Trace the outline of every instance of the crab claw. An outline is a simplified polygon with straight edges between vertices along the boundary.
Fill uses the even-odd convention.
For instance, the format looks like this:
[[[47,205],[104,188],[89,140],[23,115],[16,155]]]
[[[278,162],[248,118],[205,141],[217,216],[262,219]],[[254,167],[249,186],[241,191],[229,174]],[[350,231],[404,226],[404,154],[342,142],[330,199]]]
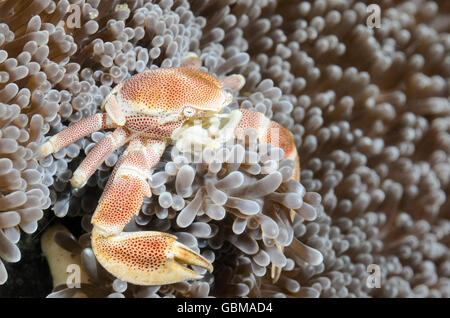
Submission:
[[[125,281],[138,285],[156,285],[169,284],[187,280],[198,279],[202,278],[202,276],[189,268],[181,264],[185,264],[199,266],[205,268],[211,272],[213,268],[210,262],[181,243],[176,241],[177,238],[173,235],[165,233],[149,231],[145,232],[123,232],[119,235],[106,237],[102,235],[94,228],[92,235],[92,247],[97,259],[104,268],[113,275]]]

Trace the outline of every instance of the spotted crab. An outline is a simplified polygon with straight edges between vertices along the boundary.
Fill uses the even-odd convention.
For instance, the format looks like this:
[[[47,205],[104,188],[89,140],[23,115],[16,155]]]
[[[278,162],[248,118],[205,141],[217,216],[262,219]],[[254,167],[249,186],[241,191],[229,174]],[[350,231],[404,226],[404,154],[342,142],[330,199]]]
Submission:
[[[201,69],[201,60],[194,54],[190,53],[184,59],[181,67],[152,69],[138,74],[115,86],[106,98],[102,107],[102,112],[83,119],[48,139],[39,149],[39,157],[43,158],[98,130],[116,129],[95,145],[73,174],[71,185],[75,188],[83,187],[89,178],[112,152],[128,143],[128,147],[118,161],[107,183],[91,221],[93,228],[91,236],[92,249],[99,263],[114,276],[136,285],[160,285],[201,278],[202,276],[183,264],[203,267],[211,272],[214,268],[209,261],[178,241],[174,235],[155,231],[123,232],[123,228],[139,211],[145,197],[151,197],[150,185],[152,168],[158,163],[167,145],[172,143],[181,148],[192,143],[215,148],[231,138],[244,139],[247,129],[252,128],[256,133],[260,143],[273,144],[283,149],[285,158],[295,160],[293,179],[299,180],[299,161],[292,134],[285,128],[258,112],[247,110],[237,110],[227,113],[221,113],[222,109],[233,101],[231,92],[239,91],[246,83],[242,75],[231,75],[220,79]],[[196,133],[193,122],[201,121],[201,130],[207,134]]]

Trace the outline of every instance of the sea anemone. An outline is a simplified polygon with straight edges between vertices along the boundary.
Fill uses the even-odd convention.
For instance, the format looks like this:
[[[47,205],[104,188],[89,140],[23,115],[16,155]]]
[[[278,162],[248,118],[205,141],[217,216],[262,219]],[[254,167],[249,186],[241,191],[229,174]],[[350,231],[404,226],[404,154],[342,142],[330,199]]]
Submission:
[[[147,1],[51,0],[7,1],[0,2],[0,258],[8,262],[18,261],[20,230],[34,233],[43,210],[65,219],[80,216],[85,234],[76,239],[66,233],[54,236],[59,245],[80,256],[91,283],[83,289],[87,295],[145,297],[163,296],[352,297],[450,297],[450,202],[448,198],[450,175],[450,103],[449,99],[450,57],[450,6],[444,1],[384,1],[380,4],[381,26],[373,29],[367,25],[369,1],[316,0],[312,1],[240,0],[198,1],[176,0]],[[213,161],[200,164],[172,147],[154,170],[151,199],[146,200],[139,215],[127,226],[127,230],[151,229],[175,233],[181,241],[214,262],[215,272],[196,282],[150,287],[132,286],[103,273],[89,247],[90,218],[109,174],[123,148],[109,156],[84,189],[72,190],[68,182],[76,166],[105,132],[97,132],[38,162],[33,155],[38,144],[74,122],[99,111],[104,98],[117,83],[148,68],[177,66],[188,51],[200,56],[204,69],[218,76],[241,73],[247,81],[228,110],[239,108],[257,110],[292,131],[301,161],[301,183],[288,182],[291,163],[281,160],[269,160],[259,153],[256,161],[248,162],[250,150],[246,144],[227,145],[220,151],[244,154],[236,165]],[[379,289],[367,284],[372,263],[381,269]],[[73,291],[57,290],[51,296],[74,296]],[[0,283],[6,282],[7,272],[0,261]],[[287,220],[285,210],[297,209],[294,221]],[[258,144],[257,152],[268,147]],[[272,275],[273,264],[279,274]],[[78,27],[75,12],[80,12]]]

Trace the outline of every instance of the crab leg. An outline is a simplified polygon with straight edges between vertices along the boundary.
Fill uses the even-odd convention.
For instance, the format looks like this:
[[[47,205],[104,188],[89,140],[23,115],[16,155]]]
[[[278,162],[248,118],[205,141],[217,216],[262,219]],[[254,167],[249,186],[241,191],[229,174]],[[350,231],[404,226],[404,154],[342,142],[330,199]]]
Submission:
[[[165,143],[160,141],[147,141],[143,139],[134,139],[115,168],[112,174],[91,221],[94,226],[91,240],[93,250],[98,260],[103,267],[115,276],[123,280],[140,285],[151,285],[168,284],[185,280],[202,278],[198,274],[178,262],[204,267],[211,271],[213,266],[205,259],[177,241],[175,236],[165,233],[149,231],[137,232],[122,232],[125,225],[138,213],[143,201],[144,196],[150,196],[151,192],[147,180],[150,174],[150,170],[159,160],[164,150]]]
[[[300,167],[298,154],[295,145],[292,133],[284,127],[277,123],[269,119],[259,112],[241,109],[242,117],[237,126],[234,133],[237,139],[245,140],[245,131],[251,128],[255,130],[260,143],[270,144],[284,150],[284,158],[293,160],[295,164],[291,179],[299,181],[300,177]],[[281,272],[281,267],[272,264],[271,271],[271,277],[273,282],[275,282],[279,279]],[[291,209],[289,212],[290,220],[294,221],[295,211]],[[281,250],[284,248],[277,245],[275,246]]]
[[[107,114],[99,113],[80,120],[76,123],[70,126],[64,130],[53,136],[42,145],[39,151],[38,157],[43,158],[53,153],[57,152],[65,147],[86,136],[96,131],[105,129],[114,128],[117,126],[108,118]]]
[[[233,74],[223,78],[219,79],[220,84],[225,88],[227,88],[233,91],[237,91],[241,89],[245,83],[245,79],[242,75],[238,74]],[[202,62],[200,58],[196,54],[192,52],[188,52],[184,57],[181,64],[182,67],[194,68],[198,69],[202,66]]]
[[[72,186],[77,188],[83,186],[90,177],[98,168],[104,161],[108,155],[118,148],[125,144],[130,138],[132,136],[130,132],[123,128],[119,127],[112,133],[108,135],[101,140],[93,147],[86,157],[81,163],[74,173],[71,182]]]
[[[183,67],[196,68],[200,68],[202,64],[201,60],[196,54],[192,52],[188,52],[184,57],[182,62],[181,65]]]
[[[292,179],[299,181],[300,175],[300,167],[298,154],[295,145],[293,135],[289,130],[277,123],[269,119],[259,112],[249,110],[241,109],[242,117],[235,130],[235,134],[236,138],[244,140],[246,130],[251,128],[255,130],[260,143],[266,143],[280,148],[284,150],[284,158],[293,160],[295,164]]]

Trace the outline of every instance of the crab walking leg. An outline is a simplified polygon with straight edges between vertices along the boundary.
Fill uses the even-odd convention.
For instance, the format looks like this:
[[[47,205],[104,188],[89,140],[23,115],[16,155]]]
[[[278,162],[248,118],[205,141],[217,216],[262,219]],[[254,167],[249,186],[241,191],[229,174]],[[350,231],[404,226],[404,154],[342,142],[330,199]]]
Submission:
[[[289,130],[277,123],[269,119],[259,112],[241,109],[242,117],[235,130],[235,136],[239,139],[244,139],[246,130],[251,128],[255,130],[260,143],[266,143],[280,148],[284,150],[284,158],[293,160],[295,164],[292,176],[291,178],[299,182],[300,174],[300,166],[298,154],[295,145],[293,135]]]
[[[200,58],[194,53],[192,52],[188,52],[184,57],[181,64],[182,67],[197,68],[197,69],[201,67],[202,63]]]
[[[241,111],[242,117],[235,130],[235,134],[236,138],[244,140],[245,136],[245,131],[250,128],[254,129],[257,133],[257,137],[260,143],[266,143],[280,148],[284,150],[284,158],[293,160],[295,164],[291,179],[299,181],[300,175],[299,157],[295,146],[293,136],[289,130],[275,122],[270,120],[261,113],[242,109]],[[281,274],[281,267],[272,264],[271,271],[271,278],[274,283],[278,280]],[[292,222],[295,215],[295,210],[290,210],[289,215]],[[283,251],[283,247],[276,245],[277,248]]]
[[[239,91],[245,84],[245,79],[242,75],[238,74],[233,74],[226,77],[219,80],[219,81],[224,88],[227,88],[234,92]]]
[[[235,136],[239,139],[245,139],[245,131],[250,128],[255,130],[260,143],[268,143],[284,150],[284,158],[294,160],[294,166],[291,179],[298,181],[300,180],[300,162],[292,133],[287,129],[279,124],[267,118],[261,113],[254,111],[241,109],[242,117],[235,130]],[[290,210],[290,218],[292,222],[296,213],[294,210]]]
[[[96,131],[111,128],[115,128],[116,126],[109,118],[107,115],[108,114],[100,113],[88,117],[81,120],[65,129],[52,137],[42,145],[40,149],[38,154],[39,158],[43,158],[53,153],[57,152],[65,147],[86,136]]]
[[[234,92],[240,90],[245,84],[245,79],[242,75],[238,74],[233,74],[223,78],[219,79],[219,83],[225,88],[227,88]],[[182,67],[194,68],[198,69],[202,66],[202,62],[200,58],[196,54],[192,52],[188,52],[184,57],[181,64]]]
[[[131,136],[130,132],[123,128],[119,127],[112,133],[108,135],[98,142],[91,150],[86,157],[81,163],[74,173],[72,179],[70,180],[73,187],[78,188],[83,186],[86,182],[104,161],[110,153],[125,144],[129,140]]]
[[[182,263],[204,267],[212,272],[212,265],[205,259],[177,241],[175,236],[165,233],[149,231],[137,232],[122,232],[124,227],[134,215],[138,213],[143,201],[144,196],[150,196],[151,192],[147,180],[151,167],[157,163],[164,150],[165,143],[152,141],[146,142],[138,139],[132,141],[118,167],[114,171],[91,221],[94,226],[91,237],[92,247],[97,259],[103,267],[115,276],[130,283],[141,285],[153,285],[168,284],[186,280],[202,278],[199,274],[180,264]]]

